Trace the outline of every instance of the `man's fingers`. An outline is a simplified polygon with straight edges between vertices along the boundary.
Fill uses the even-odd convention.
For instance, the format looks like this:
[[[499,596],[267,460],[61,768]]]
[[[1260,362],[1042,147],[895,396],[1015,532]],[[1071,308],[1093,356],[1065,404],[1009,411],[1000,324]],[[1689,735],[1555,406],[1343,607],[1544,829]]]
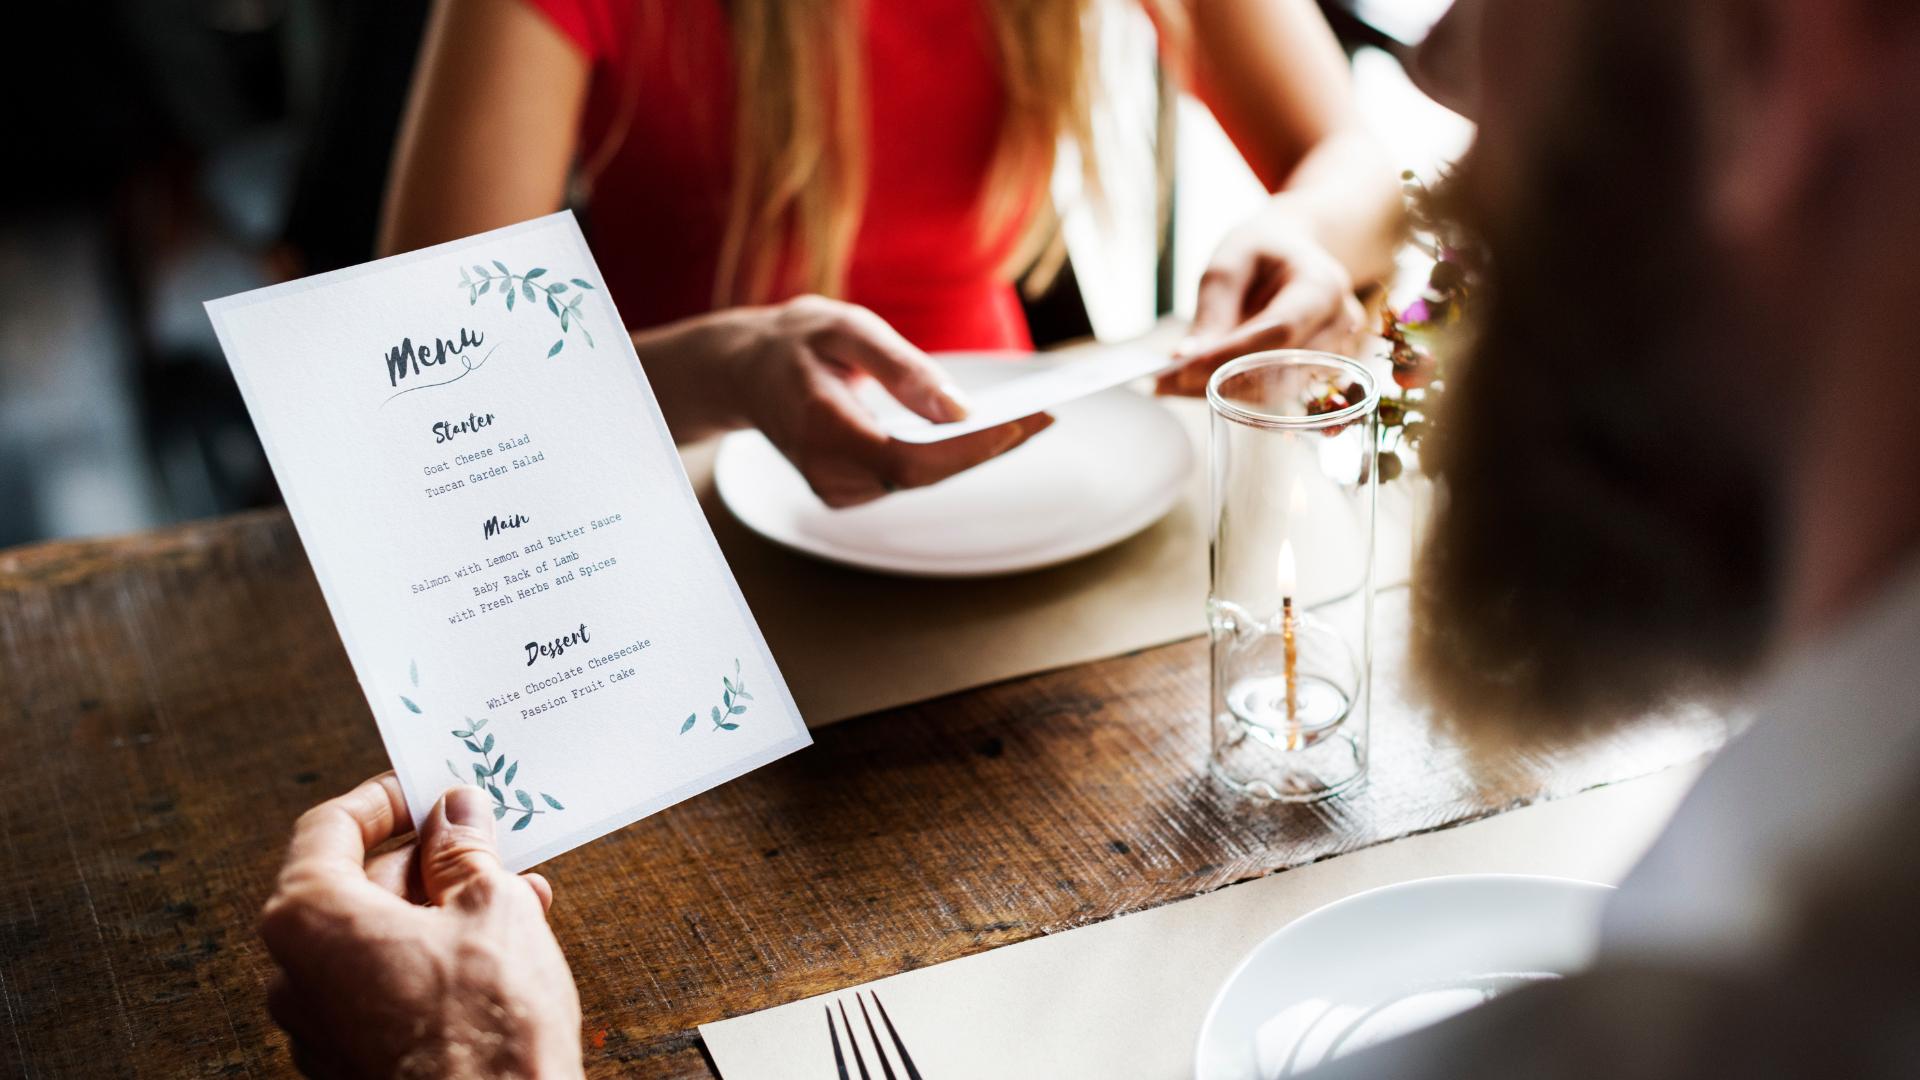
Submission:
[[[527,872],[520,875],[521,879],[526,882],[541,902],[543,912],[550,911],[554,896],[551,884],[543,875],[536,872]]]
[[[852,305],[838,305],[839,310],[818,335],[815,345],[835,360],[871,374],[897,400],[921,416],[938,423],[962,419],[968,414],[962,394],[947,381],[940,367],[872,311]]]
[[[415,902],[420,900],[418,884],[413,875],[414,859],[418,844],[410,843],[375,855],[366,861],[366,875],[369,880],[384,890],[400,898]]]
[[[395,774],[388,772],[367,780],[351,791],[311,808],[297,821],[289,847],[286,870],[296,869],[361,874],[367,850],[406,830],[409,820],[404,795]]]
[[[420,871],[428,902],[437,905],[463,901],[484,902],[491,894],[486,885],[506,874],[495,849],[492,804],[485,792],[468,784],[448,789],[422,827],[420,841]]]

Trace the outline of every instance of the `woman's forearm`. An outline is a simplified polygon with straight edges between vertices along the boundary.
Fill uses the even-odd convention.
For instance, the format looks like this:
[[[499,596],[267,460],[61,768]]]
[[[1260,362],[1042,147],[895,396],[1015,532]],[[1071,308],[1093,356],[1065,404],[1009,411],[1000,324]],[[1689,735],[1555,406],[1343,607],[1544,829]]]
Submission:
[[[429,22],[388,181],[379,240],[381,254],[395,254],[522,221],[561,208],[576,141],[576,124],[585,100],[589,74],[587,62],[553,26],[522,0],[439,0]]]
[[[732,391],[740,358],[751,351],[754,322],[751,309],[733,309],[676,321],[632,334],[634,348],[675,441],[683,444],[750,425],[740,396]]]
[[[1368,286],[1388,280],[1394,270],[1394,257],[1405,227],[1404,202],[1397,174],[1380,144],[1363,130],[1351,129],[1335,132],[1311,150],[1272,199],[1278,208],[1298,214],[1315,239],[1347,267],[1357,286]]]

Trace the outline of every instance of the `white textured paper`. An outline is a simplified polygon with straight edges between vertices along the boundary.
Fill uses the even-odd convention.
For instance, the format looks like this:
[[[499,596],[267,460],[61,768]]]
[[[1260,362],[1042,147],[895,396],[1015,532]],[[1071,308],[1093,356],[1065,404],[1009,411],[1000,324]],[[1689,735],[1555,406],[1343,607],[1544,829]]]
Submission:
[[[1320,906],[1380,886],[1451,873],[1529,873],[1614,883],[1624,876],[1665,823],[1699,770],[1690,765],[1478,822],[1411,837],[1118,919],[1036,939],[701,1027],[702,1038],[724,1080],[804,1080],[835,1075],[822,1005],[844,1000],[859,1026],[855,990],[876,990],[921,1072],[928,1077],[990,1077],[1011,1080],[1099,1077],[1105,1080],[1168,1080],[1191,1076],[1198,1031],[1213,997],[1247,952],[1280,927]],[[861,1028],[861,1051],[878,1074],[871,1044]]]
[[[455,782],[483,780],[494,798],[504,860],[516,870],[531,866],[809,743],[788,691],[699,509],[666,426],[573,216],[562,213],[436,247],[208,303],[210,313],[416,820]]]
[[[1065,362],[1052,369],[1025,377],[1000,383],[967,397],[968,415],[962,420],[938,425],[891,403],[872,401],[886,433],[899,441],[924,444],[945,441],[1030,416],[1170,368],[1173,364],[1166,355],[1142,349],[1121,347],[1100,350],[1088,358]]]

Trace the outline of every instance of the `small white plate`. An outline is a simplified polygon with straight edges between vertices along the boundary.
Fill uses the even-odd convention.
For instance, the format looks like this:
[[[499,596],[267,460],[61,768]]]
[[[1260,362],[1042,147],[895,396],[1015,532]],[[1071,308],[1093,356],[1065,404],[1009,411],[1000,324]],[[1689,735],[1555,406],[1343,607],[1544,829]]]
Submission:
[[[1127,539],[1162,518],[1178,502],[1193,464],[1192,442],[1180,422],[1157,400],[1122,386],[1053,409],[1056,423],[1012,452],[929,487],[900,492],[858,507],[834,511],[820,502],[790,463],[757,431],[736,432],[722,440],[713,471],[721,500],[743,524],[771,541],[831,562],[899,575],[933,577],[977,577],[1034,570],[1079,558]],[[962,390],[974,390],[1047,368],[1047,362],[976,354],[944,354],[937,357]]]
[[[1195,1080],[1273,1080],[1302,1073],[1321,1063],[1442,1020],[1527,983],[1577,973],[1591,962],[1609,886],[1557,878],[1510,875],[1465,875],[1427,879],[1375,889],[1330,904],[1296,920],[1262,942],[1240,964],[1217,995],[1204,1019],[1195,1055]]]

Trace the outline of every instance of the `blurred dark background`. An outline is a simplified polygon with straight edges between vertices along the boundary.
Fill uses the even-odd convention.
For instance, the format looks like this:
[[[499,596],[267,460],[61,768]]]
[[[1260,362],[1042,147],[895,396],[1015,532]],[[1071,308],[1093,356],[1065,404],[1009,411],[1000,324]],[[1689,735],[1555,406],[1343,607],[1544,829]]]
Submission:
[[[380,194],[429,0],[108,0],[90,5],[14,4],[0,50],[9,152],[0,177],[0,450],[0,547],[50,537],[116,533],[273,503],[278,493],[201,305],[203,300],[371,259]],[[1042,343],[1086,334],[1089,327],[1070,272],[1031,311]],[[1393,45],[1352,9],[1366,0],[1322,0],[1348,44]]]
[[[200,304],[206,299],[370,258],[380,190],[428,0],[117,0],[80,9],[62,5],[17,5],[1,49],[11,153],[0,178],[0,290],[9,302],[0,339],[0,547],[46,536],[109,533],[274,502],[278,494]]]

